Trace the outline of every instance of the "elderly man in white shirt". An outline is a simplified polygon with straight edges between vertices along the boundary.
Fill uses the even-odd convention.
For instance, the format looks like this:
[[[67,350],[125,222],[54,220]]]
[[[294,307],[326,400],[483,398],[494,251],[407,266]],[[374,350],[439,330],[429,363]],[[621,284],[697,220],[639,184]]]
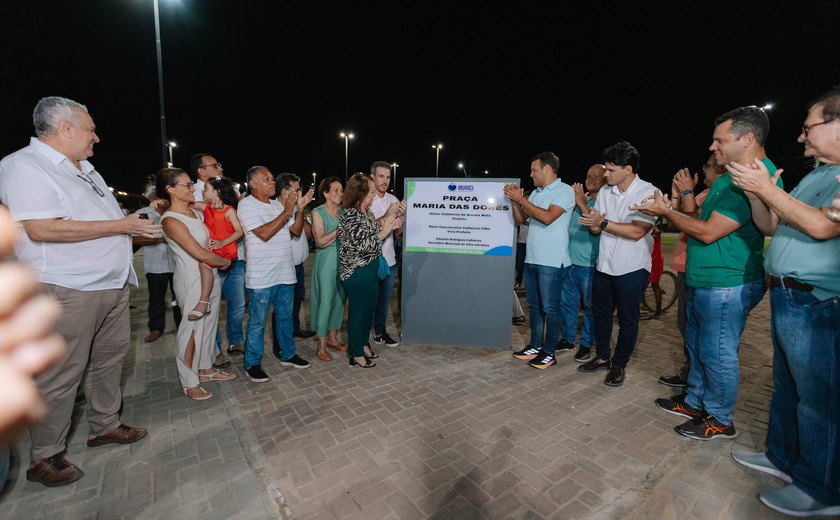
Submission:
[[[146,436],[146,429],[129,427],[121,422],[119,413],[122,403],[120,382],[123,359],[129,347],[130,331],[128,284],[138,285],[132,265],[132,236],[154,237],[160,234],[161,227],[134,214],[125,217],[105,182],[87,159],[93,155],[93,146],[99,142],[94,123],[85,106],[66,98],[48,97],[40,100],[34,109],[33,120],[37,137],[26,147],[5,157],[0,163],[0,196],[24,231],[16,246],[16,257],[36,271],[43,291],[62,302],[63,315],[56,328],[66,341],[68,349],[62,360],[38,377],[37,384],[50,409],[43,421],[31,427],[30,466],[26,474],[27,479],[51,487],[67,485],[83,477],[83,471],[63,456],[78,387],[84,377],[89,433],[87,446],[94,447],[112,443],[130,444]]]
[[[621,386],[625,378],[625,369],[637,341],[640,303],[651,272],[653,240],[650,233],[656,218],[631,209],[635,206],[646,203],[655,190],[654,186],[638,177],[639,152],[625,140],[604,149],[603,156],[607,184],[600,190],[594,208],[578,220],[593,233],[601,235],[596,270],[593,277],[592,298],[595,321],[596,357],[577,368],[582,372],[608,371],[603,384],[613,387]],[[619,332],[614,353],[611,357],[610,341],[612,332],[613,312],[618,311]]]

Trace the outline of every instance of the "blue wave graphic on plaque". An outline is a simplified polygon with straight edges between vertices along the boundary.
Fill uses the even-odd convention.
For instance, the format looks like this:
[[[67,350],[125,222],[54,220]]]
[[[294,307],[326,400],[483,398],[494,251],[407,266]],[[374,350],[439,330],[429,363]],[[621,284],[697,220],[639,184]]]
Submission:
[[[512,256],[513,250],[511,246],[498,246],[489,250],[484,253],[485,256]]]

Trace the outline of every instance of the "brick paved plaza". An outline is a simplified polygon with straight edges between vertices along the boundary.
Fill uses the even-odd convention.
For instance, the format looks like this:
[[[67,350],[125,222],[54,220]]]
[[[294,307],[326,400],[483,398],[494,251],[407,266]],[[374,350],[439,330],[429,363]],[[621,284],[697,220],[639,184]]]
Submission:
[[[768,297],[752,312],[741,345],[741,388],[734,422],[740,434],[736,439],[701,442],[681,437],[671,430],[683,420],[655,408],[653,399],[669,395],[671,389],[657,383],[659,375],[673,374],[681,361],[681,340],[676,325],[676,305],[659,318],[641,322],[638,344],[622,388],[604,386],[602,374],[580,374],[570,353],[560,355],[557,367],[536,371],[503,350],[405,345],[392,349],[381,347],[375,370],[351,368],[341,356],[326,364],[315,359],[313,340],[298,340],[298,352],[314,364],[308,371],[284,367],[268,352],[263,365],[272,379],[267,384],[252,384],[241,367],[241,357],[234,358],[235,381],[206,384],[216,397],[200,403],[181,396],[174,359],[175,336],[170,315],[164,337],[146,345],[145,287],[132,291],[132,345],[124,369],[126,423],[150,428],[148,437],[133,445],[86,448],[87,424],[80,412],[75,419],[67,456],[85,471],[85,477],[68,487],[49,489],[25,480],[29,440],[17,442],[8,488],[0,497],[0,517],[28,519],[264,519],[539,519],[765,519],[783,518],[758,503],[756,493],[783,482],[738,466],[728,457],[732,448],[763,448],[772,384]],[[528,323],[512,327],[511,346],[518,349],[528,340]],[[142,273],[141,252],[134,261]]]

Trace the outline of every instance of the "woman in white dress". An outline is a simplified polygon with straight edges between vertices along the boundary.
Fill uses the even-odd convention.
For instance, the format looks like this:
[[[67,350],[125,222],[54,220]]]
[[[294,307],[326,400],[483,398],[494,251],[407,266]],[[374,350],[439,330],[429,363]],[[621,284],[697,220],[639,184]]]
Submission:
[[[200,298],[201,288],[199,262],[213,267],[228,268],[230,260],[209,251],[209,233],[203,222],[203,214],[189,206],[194,202],[194,184],[186,173],[179,168],[164,168],[158,172],[156,179],[156,195],[169,202],[169,209],[163,214],[161,222],[166,241],[171,251],[174,264],[173,284],[176,298],[182,308],[189,309],[194,308]],[[213,394],[203,389],[199,384],[211,381],[228,381],[236,376],[211,368],[215,357],[215,339],[220,307],[219,279],[214,269],[214,282],[209,301],[209,311],[199,320],[181,320],[177,333],[177,366],[183,392],[188,397],[195,400],[209,399]]]

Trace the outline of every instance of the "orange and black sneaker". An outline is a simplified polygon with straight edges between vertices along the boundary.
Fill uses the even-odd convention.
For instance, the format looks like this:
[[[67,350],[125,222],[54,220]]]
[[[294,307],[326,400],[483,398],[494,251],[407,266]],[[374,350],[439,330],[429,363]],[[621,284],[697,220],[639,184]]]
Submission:
[[[523,350],[515,351],[512,355],[516,358],[522,360],[532,360],[538,356],[542,351],[539,349],[534,348],[529,345],[527,345]]]
[[[655,401],[656,406],[664,411],[675,415],[679,415],[687,418],[692,419],[704,416],[703,412],[685,403],[679,395],[671,398],[657,398]]]
[[[691,438],[699,440],[709,440],[718,438],[729,439],[736,437],[737,433],[733,424],[725,425],[720,422],[710,415],[705,416],[692,419],[674,428],[678,434]]]

